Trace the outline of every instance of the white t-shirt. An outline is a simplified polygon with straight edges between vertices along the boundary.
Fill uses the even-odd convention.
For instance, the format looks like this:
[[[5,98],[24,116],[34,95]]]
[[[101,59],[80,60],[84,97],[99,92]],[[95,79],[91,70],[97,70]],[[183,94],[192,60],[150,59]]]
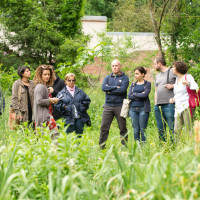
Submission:
[[[174,90],[175,108],[175,117],[177,117],[179,113],[180,114],[187,108],[189,107],[189,96],[187,90],[186,85],[182,83],[182,81],[179,84],[178,82],[178,78],[176,78],[176,81],[174,86]],[[191,90],[197,90],[198,88],[198,86],[194,79],[192,75],[188,74],[181,79],[183,80],[187,80],[190,84],[190,86],[189,84]],[[185,78],[186,76],[186,79]]]

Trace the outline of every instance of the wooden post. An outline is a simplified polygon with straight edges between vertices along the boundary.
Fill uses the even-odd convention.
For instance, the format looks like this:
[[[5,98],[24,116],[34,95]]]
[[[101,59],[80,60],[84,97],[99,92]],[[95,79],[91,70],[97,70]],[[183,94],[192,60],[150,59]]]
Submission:
[[[195,154],[198,155],[199,155],[200,151],[200,121],[196,120],[194,123],[194,127],[195,137]]]

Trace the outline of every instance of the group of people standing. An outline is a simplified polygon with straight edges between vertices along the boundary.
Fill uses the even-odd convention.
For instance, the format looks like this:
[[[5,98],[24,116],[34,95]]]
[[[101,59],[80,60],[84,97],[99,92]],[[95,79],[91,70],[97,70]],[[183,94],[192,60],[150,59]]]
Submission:
[[[188,69],[186,65],[183,61],[175,61],[172,68],[167,68],[164,57],[157,57],[154,61],[154,68],[161,73],[156,74],[155,83],[155,102],[154,111],[160,140],[166,142],[167,136],[166,129],[168,125],[171,142],[174,143],[174,132],[177,133],[185,126],[190,133],[192,126],[192,118],[194,110],[189,109],[189,96],[187,90],[187,86],[192,90],[197,90],[198,86],[191,74],[187,74]],[[114,117],[116,117],[120,131],[121,142],[125,145],[128,138],[126,124],[126,119],[120,116],[120,112],[122,108],[123,102],[127,95],[127,89],[129,85],[129,78],[121,70],[121,64],[119,60],[114,60],[111,65],[112,73],[105,78],[102,85],[102,89],[106,94],[101,127],[99,144],[101,148],[105,148],[105,144],[109,134],[109,130]],[[147,127],[151,107],[149,97],[151,89],[151,83],[144,79],[146,71],[141,65],[134,70],[136,80],[131,84],[128,95],[128,99],[130,99],[130,105],[129,114],[134,132],[134,139],[141,142],[145,142],[146,140],[145,131]]]
[[[58,131],[58,128],[56,124],[56,120],[64,116],[66,126],[69,125],[66,130],[67,134],[74,131],[78,134],[82,134],[83,130],[84,124],[90,120],[89,116],[86,111],[89,108],[90,100],[89,98],[82,90],[75,86],[76,78],[74,74],[70,73],[65,76],[65,81],[61,79],[56,75],[53,67],[49,65],[40,65],[36,70],[35,75],[32,82],[30,79],[31,75],[30,67],[26,66],[20,66],[18,69],[18,74],[21,78],[14,82],[12,89],[12,105],[11,105],[14,110],[16,118],[23,122],[28,122],[29,126],[31,123],[35,127],[41,127],[44,125],[49,126],[50,130]]]
[[[82,90],[75,86],[76,80],[75,74],[70,73],[65,76],[65,80],[60,79],[55,73],[54,68],[49,65],[41,65],[36,70],[33,81],[30,80],[31,74],[30,68],[26,66],[19,67],[18,74],[21,78],[14,82],[12,90],[12,106],[18,119],[22,122],[26,121],[30,124],[34,122],[36,127],[40,127],[46,124],[51,129],[57,129],[56,120],[62,117],[65,119],[65,124],[67,127],[66,132],[70,133],[74,131],[80,136],[83,132],[84,124],[91,125],[90,117],[87,112],[91,101],[87,94]],[[160,140],[166,141],[166,126],[168,125],[172,143],[174,138],[174,130],[176,134],[185,124],[189,129],[192,125],[192,117],[193,110],[189,110],[189,96],[187,92],[187,86],[192,90],[196,90],[198,86],[191,75],[187,74],[187,65],[182,61],[177,61],[173,63],[173,68],[167,68],[164,57],[157,57],[154,62],[154,66],[159,73],[155,77],[155,102],[154,111]],[[129,78],[121,69],[121,64],[119,60],[115,59],[111,64],[112,73],[104,78],[102,85],[102,89],[105,93],[105,103],[103,107],[103,112],[100,133],[99,144],[101,148],[105,148],[105,144],[109,134],[109,129],[115,116],[120,130],[121,143],[125,146],[128,139],[126,119],[120,116],[123,100],[127,98],[127,91],[129,84]],[[134,132],[134,139],[142,142],[146,142],[146,135],[145,131],[147,127],[151,107],[149,97],[151,90],[151,82],[145,80],[146,71],[144,67],[140,66],[134,69],[135,81],[131,85],[128,94],[128,99],[130,99],[130,105],[129,114]]]

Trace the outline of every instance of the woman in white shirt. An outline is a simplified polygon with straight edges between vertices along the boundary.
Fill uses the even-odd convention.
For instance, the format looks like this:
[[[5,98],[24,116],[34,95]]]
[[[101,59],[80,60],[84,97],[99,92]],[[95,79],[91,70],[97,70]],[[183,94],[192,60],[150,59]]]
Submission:
[[[192,75],[188,74],[186,74],[188,70],[187,66],[186,65],[183,61],[175,61],[173,64],[173,72],[176,76],[177,75],[176,81],[174,87],[174,98],[172,98],[168,101],[171,103],[174,103],[175,101],[175,126],[174,124],[175,133],[179,132],[182,128],[184,124],[185,128],[186,126],[186,130],[190,130],[192,126],[192,120],[189,107],[189,96],[187,90],[187,86],[192,90],[197,90],[198,88],[198,86],[194,79]]]

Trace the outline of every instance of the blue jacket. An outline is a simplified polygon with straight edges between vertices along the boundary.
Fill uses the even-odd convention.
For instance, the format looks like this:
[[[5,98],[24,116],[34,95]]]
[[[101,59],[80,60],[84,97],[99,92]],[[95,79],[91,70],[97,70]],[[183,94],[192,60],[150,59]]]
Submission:
[[[142,93],[134,93],[134,91],[133,93],[134,87],[137,82],[131,84],[130,91],[129,89],[128,99],[133,100],[131,101],[138,100],[142,100],[140,99],[144,100],[144,111],[146,112],[150,112],[151,110],[150,102],[149,98],[149,94],[151,90],[151,83],[145,80],[144,81],[144,92]]]
[[[112,73],[104,78],[104,80],[102,86],[102,91],[106,92],[106,94],[105,105],[110,106],[120,106],[123,104],[123,100],[127,97],[127,90],[129,83],[129,79],[122,71],[121,74],[116,76]]]
[[[67,124],[74,124],[75,118],[75,111],[74,106],[75,106],[79,116],[80,116],[82,122],[84,123],[90,120],[90,118],[86,111],[89,107],[90,102],[91,102],[90,98],[86,95],[84,91],[83,91],[77,87],[75,87],[74,98],[71,94],[67,89],[65,86],[59,93],[58,92],[57,98],[61,99],[58,103],[54,105],[56,109],[61,112],[63,118],[65,118],[66,125]]]

